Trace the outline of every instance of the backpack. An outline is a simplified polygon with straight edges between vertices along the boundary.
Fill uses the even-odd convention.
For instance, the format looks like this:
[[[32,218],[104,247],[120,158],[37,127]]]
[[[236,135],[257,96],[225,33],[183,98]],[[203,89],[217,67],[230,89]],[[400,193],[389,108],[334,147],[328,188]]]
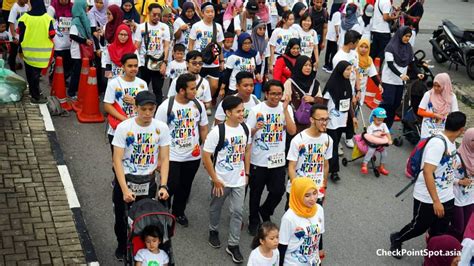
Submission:
[[[202,51],[202,58],[204,63],[209,65],[213,63],[217,58],[219,55],[221,51],[219,44],[217,44],[217,27],[216,22],[213,22],[213,32],[211,41]]]
[[[407,160],[405,171],[405,175],[411,180],[409,184],[398,193],[397,192],[396,197],[397,197],[404,193],[411,185],[415,184],[420,173],[423,169],[421,167],[422,163],[422,159],[425,147],[430,140],[434,138],[442,139],[444,144],[445,150],[443,157],[448,153],[447,149],[447,145],[446,141],[444,137],[439,135],[433,135],[428,138],[420,140],[410,154],[409,158]]]
[[[218,152],[222,150],[224,148],[225,136],[225,123],[223,123],[216,125],[218,126],[219,134],[219,138],[218,143],[215,149],[213,156],[213,163],[215,167],[215,165],[217,160]],[[247,143],[250,136],[250,132],[249,129],[245,123],[244,122],[240,124],[243,128],[246,136],[247,138]]]
[[[170,117],[174,103],[175,96],[171,96],[169,99],[167,111],[168,124],[174,119],[170,119]],[[196,107],[198,110],[200,115],[202,116],[202,107],[197,99],[193,99],[192,101],[196,106]]]
[[[69,114],[69,112],[67,110],[63,109],[60,102],[56,96],[48,96],[47,101],[47,105],[49,112],[51,116],[68,116]]]

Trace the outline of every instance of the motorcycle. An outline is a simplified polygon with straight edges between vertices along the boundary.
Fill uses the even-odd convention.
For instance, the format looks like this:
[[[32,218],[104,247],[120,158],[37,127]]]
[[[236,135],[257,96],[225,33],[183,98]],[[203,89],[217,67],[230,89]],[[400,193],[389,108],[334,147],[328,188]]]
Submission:
[[[474,30],[463,30],[454,24],[449,20],[443,20],[441,25],[433,32],[433,37],[429,42],[431,43],[432,47],[433,56],[436,62],[441,63],[448,61],[450,62],[449,70],[453,64],[455,66],[457,71],[459,65],[465,66],[467,71],[468,76],[472,79],[474,79]]]

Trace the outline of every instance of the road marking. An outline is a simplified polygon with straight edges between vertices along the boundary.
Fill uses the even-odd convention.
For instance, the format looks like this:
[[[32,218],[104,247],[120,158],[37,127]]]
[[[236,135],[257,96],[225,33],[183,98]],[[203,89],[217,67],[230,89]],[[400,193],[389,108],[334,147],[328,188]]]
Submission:
[[[90,266],[99,266],[100,265],[99,262],[98,262],[94,261],[96,262],[91,262],[86,265]]]
[[[61,178],[67,197],[70,209],[71,208],[80,208],[80,204],[75,191],[70,175],[68,169],[66,165],[57,165]]]
[[[49,112],[48,108],[46,104],[40,104],[39,106],[44,122],[46,131],[55,131],[55,129]]]

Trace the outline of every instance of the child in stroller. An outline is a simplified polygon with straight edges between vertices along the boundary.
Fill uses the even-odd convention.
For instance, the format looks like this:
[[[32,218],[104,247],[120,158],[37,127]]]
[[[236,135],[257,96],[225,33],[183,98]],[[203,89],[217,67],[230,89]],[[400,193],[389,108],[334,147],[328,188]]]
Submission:
[[[142,235],[142,239],[145,243],[146,248],[140,249],[134,257],[136,262],[134,266],[161,265],[167,266],[169,262],[169,258],[168,254],[159,248],[159,244],[163,241],[163,232],[160,226],[152,225],[147,225],[143,230]]]

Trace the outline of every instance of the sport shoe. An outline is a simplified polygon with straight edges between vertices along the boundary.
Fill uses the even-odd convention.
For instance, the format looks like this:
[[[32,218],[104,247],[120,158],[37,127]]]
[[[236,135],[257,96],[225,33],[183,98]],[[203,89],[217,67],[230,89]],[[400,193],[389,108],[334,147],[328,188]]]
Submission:
[[[249,222],[248,229],[248,233],[252,236],[256,236],[258,229],[258,225],[256,224],[250,224]]]
[[[122,249],[118,248],[116,248],[115,253],[115,258],[120,261],[123,261],[126,255],[124,251]]]
[[[333,70],[333,68],[329,66],[324,65],[322,68],[322,70],[323,70],[328,73],[331,74]]]
[[[338,147],[338,154],[339,156],[343,156],[344,154],[344,149],[341,143],[340,143]]]
[[[360,172],[363,174],[368,174],[368,172],[367,163],[362,163]]]
[[[396,241],[397,236],[398,238],[398,233],[395,232],[390,235],[390,244],[391,242],[390,251],[392,252],[392,256],[397,259],[401,259],[402,258],[401,253],[402,243],[398,241]]]
[[[330,177],[332,181],[336,183],[336,182],[340,181],[340,178],[337,172],[335,173],[331,173]]]
[[[176,222],[183,226],[184,227],[188,227],[189,223],[189,222],[186,216],[184,215],[180,216],[177,216],[176,218]]]
[[[349,148],[354,148],[354,143],[352,139],[346,139],[345,141],[345,145]]]
[[[227,246],[226,251],[229,255],[231,255],[233,261],[238,264],[243,263],[244,259],[240,251],[239,246],[229,246],[231,245]]]
[[[47,98],[41,95],[39,98],[34,98],[32,96],[30,100],[31,104],[46,104],[47,102]]]
[[[390,172],[388,170],[381,166],[380,167],[379,165],[378,170],[382,175],[387,175],[385,176],[389,175]]]
[[[216,231],[210,231],[209,234],[209,242],[210,246],[217,249],[218,248],[220,248],[221,244],[219,237],[219,233]]]

